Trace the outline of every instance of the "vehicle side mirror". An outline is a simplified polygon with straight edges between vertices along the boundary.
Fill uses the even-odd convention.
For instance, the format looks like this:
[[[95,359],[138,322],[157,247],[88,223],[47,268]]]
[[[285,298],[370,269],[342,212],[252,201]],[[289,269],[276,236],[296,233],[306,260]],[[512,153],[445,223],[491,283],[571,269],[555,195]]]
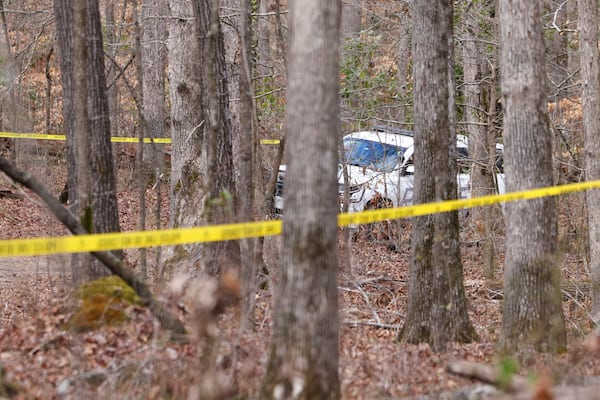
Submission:
[[[409,165],[405,167],[404,171],[404,175],[414,175],[415,169],[414,165]]]

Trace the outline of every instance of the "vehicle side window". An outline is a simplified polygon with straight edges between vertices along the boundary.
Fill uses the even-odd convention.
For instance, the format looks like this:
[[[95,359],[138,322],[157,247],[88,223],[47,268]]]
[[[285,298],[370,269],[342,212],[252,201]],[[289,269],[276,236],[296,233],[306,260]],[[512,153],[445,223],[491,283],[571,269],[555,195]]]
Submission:
[[[470,166],[471,163],[469,159],[468,149],[464,147],[458,147],[457,150],[457,162],[459,170],[459,173],[463,174],[467,174],[470,173],[471,165]]]
[[[406,175],[414,175],[414,154],[409,157],[409,158],[404,165],[401,172],[401,175],[405,176]]]
[[[503,158],[503,153],[501,150],[497,149],[496,152],[496,156],[495,165],[498,173],[504,173]]]

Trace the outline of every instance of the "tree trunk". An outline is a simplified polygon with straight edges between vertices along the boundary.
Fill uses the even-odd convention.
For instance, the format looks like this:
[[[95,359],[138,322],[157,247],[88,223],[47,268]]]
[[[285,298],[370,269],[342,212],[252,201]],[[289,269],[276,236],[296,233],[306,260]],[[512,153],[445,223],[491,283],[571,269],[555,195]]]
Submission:
[[[90,128],[88,116],[87,101],[88,100],[86,70],[88,58],[87,48],[87,2],[72,2],[68,0],[59,0],[54,2],[55,11],[59,35],[59,42],[62,60],[63,93],[66,100],[63,111],[65,123],[67,130],[68,151],[69,201],[79,219],[82,226],[89,232],[93,232],[93,216],[90,167],[87,161],[89,154]],[[105,275],[105,271],[93,271],[90,255],[84,254],[73,254],[72,259],[72,266],[73,284],[78,284]]]
[[[255,108],[253,84],[252,40],[251,19],[250,15],[251,9],[251,0],[240,0],[240,7],[241,11],[240,18],[240,51],[241,55],[240,62],[239,95],[240,99],[239,110],[240,123],[238,156],[237,163],[240,172],[239,179],[236,185],[240,205],[239,220],[243,222],[253,220],[257,206],[254,187],[258,155],[258,138],[257,125],[255,117]],[[243,328],[254,329],[255,298],[257,274],[256,259],[258,240],[254,238],[241,240],[240,247],[242,254],[249,254],[251,257],[242,257],[241,269],[242,285],[242,311],[241,316]]]
[[[482,34],[480,27],[482,14],[488,14],[490,10],[481,10],[471,2],[464,8],[463,23],[462,59],[464,79],[464,118],[469,139],[469,155],[472,160],[470,164],[471,188],[471,197],[478,197],[496,193],[495,163],[496,151],[494,130],[488,120],[484,99],[486,89],[497,82],[485,83],[484,79],[486,75],[488,60],[481,44]],[[483,257],[487,278],[493,281],[495,266],[495,245],[492,219],[501,217],[495,206],[470,209],[470,226],[481,239]],[[490,113],[495,109],[490,107]]]
[[[69,201],[79,218],[82,225],[90,232],[110,232],[119,230],[119,224],[114,171],[110,138],[110,128],[104,69],[103,46],[98,2],[94,0],[73,3],[63,0],[54,2],[60,50],[62,80],[64,97],[63,110],[67,139],[67,145]],[[89,255],[77,254],[73,256],[73,280],[75,284],[108,275],[109,271],[99,263],[92,263]]]
[[[550,197],[536,200],[506,203],[506,247],[504,284],[505,294],[502,323],[502,346],[506,351],[513,352],[532,347],[540,351],[556,352],[566,350],[566,334],[560,296],[560,271],[558,267],[557,216],[555,198]],[[546,100],[546,78],[540,2],[529,0],[500,0],[499,13],[501,52],[501,82],[504,111],[506,187],[509,192],[553,185],[552,154],[552,144]]]
[[[110,125],[114,135],[119,136],[118,100],[117,69],[112,63],[107,65],[106,71],[107,91],[107,96],[109,108]],[[106,2],[105,7],[106,34],[105,37],[107,52],[113,60],[116,60],[117,51],[118,47],[116,43],[117,39],[115,19],[115,6],[113,2]],[[126,9],[126,4],[124,4],[122,9]]]
[[[585,162],[586,180],[590,181],[600,179],[600,142],[599,138],[600,120],[600,69],[598,65],[600,58],[598,47],[598,3],[593,0],[578,0],[578,16],[579,44],[581,56],[582,95],[583,109],[583,125],[585,141]],[[589,240],[589,262],[591,274],[591,292],[592,314],[597,324],[600,320],[600,191],[586,191]]]
[[[435,265],[445,266],[446,270],[439,276],[443,279],[447,277],[448,283],[434,281],[434,292],[438,297],[437,312],[434,308],[434,320],[436,312],[443,319],[448,318],[448,334],[438,332],[434,334],[434,342],[438,334],[441,349],[446,340],[456,341],[466,343],[478,339],[476,332],[470,321],[467,310],[467,303],[464,286],[463,268],[460,249],[459,215],[457,211],[436,215],[436,230],[440,232],[441,240],[437,244],[434,240],[433,255]],[[456,89],[453,14],[453,5],[452,1],[446,15],[449,32],[447,37],[448,49],[447,68],[448,90],[448,128],[445,135],[446,146],[440,150],[448,152],[447,167],[441,171],[445,171],[443,185],[436,198],[456,199],[458,195],[457,174],[459,170],[457,165],[456,106]],[[448,294],[443,290],[448,289]]]
[[[142,91],[143,112],[146,123],[147,132],[143,132],[145,137],[165,137],[165,79],[166,53],[164,44],[166,40],[166,25],[163,19],[166,12],[165,0],[142,0],[141,37]],[[143,169],[154,172],[154,178],[158,179],[164,163],[164,155],[158,146],[146,146],[143,153]]]
[[[456,139],[449,114],[449,45],[452,33],[452,5],[449,0],[435,3],[424,0],[412,2],[415,111],[415,182],[414,187],[415,203],[419,204],[455,198],[457,192],[455,155]],[[399,336],[399,340],[413,343],[429,342],[437,352],[444,350],[448,341],[468,342],[477,337],[466,313],[466,301],[462,284],[462,265],[460,260],[458,236],[458,218],[455,212],[418,217],[414,220],[411,241],[410,275],[407,318]]]
[[[88,28],[87,32],[89,61],[88,84],[88,104],[91,137],[90,144],[91,159],[88,154],[87,163],[91,162],[92,170],[91,174],[93,199],[93,225],[95,233],[115,232],[120,230],[114,167],[110,137],[112,132],[111,128],[105,76],[104,47],[102,36],[102,28],[97,0],[88,0]]]
[[[406,2],[401,4],[399,27],[398,50],[397,64],[398,66],[397,76],[398,80],[398,96],[401,102],[398,111],[397,120],[402,123],[407,122],[410,112],[409,113],[410,81],[411,44],[411,25],[410,4]]]
[[[257,64],[256,69],[259,82],[265,79],[265,77],[273,75],[272,61],[276,53],[276,32],[274,28],[275,14],[275,0],[259,0],[256,34],[256,54]]]
[[[194,0],[194,14],[200,45],[200,63],[203,68],[203,89],[204,93],[205,143],[207,155],[206,190],[204,201],[204,212],[207,223],[214,224],[230,222],[235,218],[233,207],[235,195],[230,113],[223,35],[219,24],[219,0]],[[212,276],[218,276],[223,266],[227,264],[237,267],[241,261],[238,242],[228,241],[206,244],[202,271]]]
[[[0,44],[1,70],[4,77],[6,88],[2,88],[0,93],[2,101],[0,103],[0,130],[14,130],[7,121],[9,114],[14,113],[15,101],[14,90],[9,89],[14,87],[15,73],[15,63],[9,36],[9,31],[7,23],[4,0],[0,0]],[[4,138],[0,140],[2,147],[10,147],[14,148],[13,139]]]
[[[342,42],[347,39],[352,37],[360,32],[361,28],[362,8],[362,0],[342,0],[341,17],[341,25],[340,30]]]
[[[288,57],[288,96],[287,119],[289,157],[286,178],[286,210],[283,222],[283,263],[276,292],[271,350],[260,399],[338,399],[340,395],[340,383],[338,375],[338,357],[337,250],[337,225],[338,203],[337,166],[338,162],[337,141],[340,133],[339,110],[339,42],[340,2],[315,0],[290,1],[290,47]]]
[[[198,63],[200,42],[196,36],[192,4],[186,0],[170,0],[169,4],[173,22],[169,24],[169,38],[168,42],[169,58],[168,74],[171,105],[170,117],[171,121],[171,199],[169,225],[174,228],[197,226],[207,224],[204,215],[204,201],[206,186],[203,178],[208,167],[204,145],[204,102],[201,89],[202,84],[200,63]],[[177,246],[165,254],[165,268],[187,268],[191,270],[202,257],[203,244],[193,244],[185,246]]]

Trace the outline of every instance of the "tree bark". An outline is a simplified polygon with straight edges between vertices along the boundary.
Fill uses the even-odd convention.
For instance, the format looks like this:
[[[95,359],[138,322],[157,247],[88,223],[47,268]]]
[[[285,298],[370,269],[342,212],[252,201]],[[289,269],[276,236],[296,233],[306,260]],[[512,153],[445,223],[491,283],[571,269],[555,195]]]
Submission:
[[[76,138],[75,158],[72,163],[67,163],[73,167],[68,173],[77,175],[76,181],[77,185],[71,188],[75,196],[72,203],[80,222],[87,232],[93,232],[93,204],[91,166],[87,161],[90,154],[91,131],[88,110],[88,84],[86,70],[90,56],[87,47],[88,20],[87,15],[87,1],[82,2],[66,2],[73,7],[73,87],[73,134]],[[77,285],[83,282],[108,275],[107,271],[101,267],[92,263],[91,257],[87,254],[74,254],[72,258],[72,269],[73,283]]]
[[[296,0],[290,3],[290,45],[288,59],[287,145],[289,149],[286,179],[286,210],[283,221],[283,262],[276,291],[271,349],[264,382],[260,395],[262,399],[338,399],[340,395],[340,381],[338,375],[338,358],[337,249],[337,231],[338,197],[337,172],[338,158],[337,145],[340,132],[339,109],[339,45],[340,1]]]
[[[204,213],[204,200],[206,189],[204,177],[207,166],[204,129],[204,100],[202,94],[202,72],[200,62],[200,45],[194,23],[193,6],[188,0],[170,0],[169,4],[172,20],[168,27],[169,31],[168,48],[170,61],[168,66],[169,82],[169,92],[171,103],[170,117],[171,121],[171,183],[170,188],[171,198],[169,226],[174,228],[197,226],[206,224]],[[202,258],[203,243],[184,246],[178,246],[165,252],[165,268],[174,269],[189,268]]]
[[[118,112],[119,108],[118,97],[118,88],[117,84],[118,74],[117,68],[111,63],[106,66],[107,96],[109,107],[109,111],[110,125],[114,135],[119,136],[119,123]],[[117,33],[115,15],[115,6],[113,2],[106,2],[104,14],[105,14],[106,28],[105,40],[108,54],[109,54],[111,59],[116,60],[117,51],[118,47],[116,43],[117,41]],[[122,7],[126,9],[126,2]]]
[[[462,59],[464,82],[464,119],[469,140],[471,196],[476,197],[490,195],[496,193],[495,162],[496,155],[495,138],[495,131],[491,122],[487,117],[488,111],[493,113],[496,101],[487,111],[484,96],[490,89],[491,85],[496,85],[495,80],[488,83],[484,80],[486,76],[488,62],[494,64],[493,56],[486,60],[486,53],[481,42],[483,38],[480,23],[494,24],[493,20],[482,22],[482,15],[489,15],[489,9],[492,5],[479,6],[471,2],[466,5],[463,10]],[[493,280],[495,273],[495,249],[493,219],[499,219],[500,215],[497,205],[471,209],[469,221],[471,229],[481,237],[483,258],[488,280]]]
[[[362,9],[363,7],[362,0],[342,0],[341,23],[340,33],[341,35],[341,42],[359,33],[361,29]]]
[[[54,3],[58,29],[64,99],[63,110],[67,139],[67,145],[69,202],[79,216],[81,224],[90,232],[102,232],[119,231],[119,226],[115,179],[110,138],[110,127],[105,78],[102,34],[98,4],[97,0],[87,0],[83,2],[74,2],[59,0]],[[73,280],[75,284],[108,275],[109,271],[100,264],[91,262],[89,256],[82,254],[73,255]]]
[[[579,42],[581,58],[581,75],[583,111],[583,125],[585,141],[585,164],[586,180],[593,180],[600,179],[600,140],[599,136],[600,122],[600,68],[598,64],[600,57],[598,46],[598,3],[593,0],[578,0],[578,18]],[[596,323],[600,322],[600,191],[586,191],[586,198],[587,206],[589,245],[589,267],[591,274],[591,292],[592,314]]]
[[[504,285],[505,295],[503,307],[501,347],[508,352],[517,352],[524,349],[533,348],[541,351],[558,352],[566,350],[566,334],[560,294],[560,277],[557,235],[557,218],[556,199],[552,197],[528,201],[506,203],[506,245]],[[547,111],[544,48],[542,33],[541,6],[540,1],[522,0],[500,0],[499,15],[501,50],[501,83],[504,112],[506,185],[509,192],[553,185],[552,154],[552,142]]]
[[[457,189],[455,152],[456,138],[449,113],[449,46],[452,34],[452,5],[449,0],[434,2],[425,1],[414,1],[412,5],[413,25],[413,67],[415,102],[415,174],[414,195],[417,204],[456,198]],[[410,275],[407,317],[399,335],[399,340],[414,343],[429,342],[436,351],[443,351],[448,341],[468,342],[477,338],[466,311],[466,301],[462,284],[462,264],[460,258],[458,236],[458,215],[454,212],[414,218],[411,236],[411,257],[409,267]]]
[[[236,185],[240,205],[239,220],[243,222],[254,220],[257,208],[256,192],[254,185],[257,172],[258,152],[258,141],[257,122],[255,116],[255,110],[253,78],[254,64],[252,60],[252,36],[250,12],[251,8],[251,0],[240,0],[240,48],[239,107],[239,117],[240,123],[238,156],[237,163],[240,172],[238,181]],[[257,273],[257,265],[256,252],[259,241],[254,238],[241,240],[240,245],[241,253],[251,257],[242,257],[241,263],[242,291],[242,311],[241,316],[243,328],[254,329],[254,316]]]
[[[233,162],[230,112],[223,36],[220,28],[218,0],[193,0],[197,33],[200,41],[200,62],[202,66],[204,109],[205,124],[204,128],[207,163],[206,178],[206,191],[204,200],[204,213],[207,222],[211,224],[230,222],[235,218],[233,207],[236,196]],[[205,248],[202,271],[213,276],[218,276],[224,263],[239,266],[240,262],[239,243],[232,241],[207,244]]]
[[[410,90],[410,73],[411,51],[411,19],[410,6],[409,2],[404,2],[401,6],[400,14],[399,29],[397,65],[398,65],[397,75],[398,83],[398,96],[402,104],[398,108],[397,120],[402,123],[407,122],[410,114],[409,106]]]
[[[143,136],[152,138],[165,136],[165,78],[166,54],[165,43],[167,35],[166,25],[163,19],[166,13],[166,0],[143,0],[142,4],[141,27],[141,40],[142,92],[143,111],[147,130]],[[164,162],[164,155],[158,146],[147,147],[143,154],[143,170],[154,171],[156,179],[162,170]]]
[[[92,169],[91,173],[93,200],[93,227],[95,233],[116,232],[120,230],[115,176],[111,140],[111,127],[105,73],[104,48],[102,36],[102,28],[97,0],[88,0],[88,12],[87,47],[89,52],[88,93],[88,105],[91,137],[90,142],[91,159],[88,155],[87,164],[91,163]]]

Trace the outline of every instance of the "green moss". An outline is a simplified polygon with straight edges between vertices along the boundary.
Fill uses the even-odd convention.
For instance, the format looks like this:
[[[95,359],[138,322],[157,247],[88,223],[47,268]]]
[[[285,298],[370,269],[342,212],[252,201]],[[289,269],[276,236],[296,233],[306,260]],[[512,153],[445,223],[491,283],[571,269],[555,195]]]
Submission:
[[[81,219],[81,225],[90,233],[94,231],[93,224],[93,215],[92,208],[88,206],[88,207],[85,208],[85,210],[84,214]]]
[[[75,297],[82,301],[79,307],[63,327],[65,329],[79,331],[77,332],[93,330],[105,325],[114,326],[118,326],[129,319],[125,311],[126,308],[131,305],[141,305],[142,301],[132,288],[126,284],[123,280],[114,275],[85,283],[78,287],[74,293]]]

